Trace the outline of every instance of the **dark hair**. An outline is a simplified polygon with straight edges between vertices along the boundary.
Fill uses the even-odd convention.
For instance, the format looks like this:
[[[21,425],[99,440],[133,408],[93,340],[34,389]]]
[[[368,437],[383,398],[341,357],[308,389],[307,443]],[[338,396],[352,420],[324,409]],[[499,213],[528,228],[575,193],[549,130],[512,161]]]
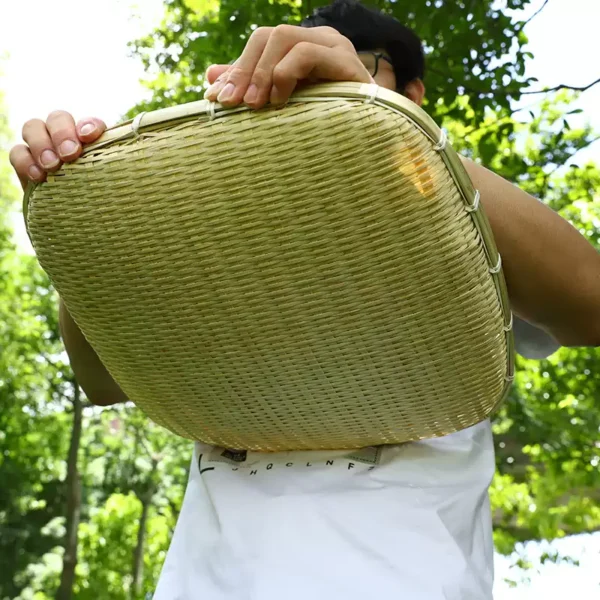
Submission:
[[[424,79],[424,53],[420,38],[410,29],[391,16],[362,4],[357,0],[334,0],[332,4],[317,9],[300,24],[305,27],[330,26],[350,40],[357,51],[384,49],[392,60],[398,90],[403,90],[408,83],[416,78]]]

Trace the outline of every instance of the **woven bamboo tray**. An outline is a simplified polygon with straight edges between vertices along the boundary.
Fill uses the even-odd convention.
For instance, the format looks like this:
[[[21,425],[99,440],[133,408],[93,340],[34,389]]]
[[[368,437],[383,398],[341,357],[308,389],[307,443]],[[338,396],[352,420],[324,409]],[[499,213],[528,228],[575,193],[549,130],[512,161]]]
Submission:
[[[78,325],[124,392],[154,420],[179,435],[223,447],[266,451],[354,448],[441,436],[470,426],[488,417],[504,397],[513,373],[512,318],[499,255],[478,197],[459,159],[439,129],[423,111],[403,97],[371,84],[321,84],[296,93],[285,107],[251,111],[243,107],[229,109],[203,101],[147,113],[107,131],[98,142],[86,148],[82,157],[27,191],[24,202],[27,227],[38,258]]]

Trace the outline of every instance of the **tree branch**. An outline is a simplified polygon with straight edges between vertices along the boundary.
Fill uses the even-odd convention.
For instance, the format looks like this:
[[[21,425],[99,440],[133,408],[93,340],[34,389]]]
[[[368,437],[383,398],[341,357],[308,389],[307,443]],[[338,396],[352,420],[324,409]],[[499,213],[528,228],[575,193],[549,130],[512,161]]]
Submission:
[[[460,88],[463,88],[466,92],[470,92],[474,94],[482,94],[488,96],[496,96],[500,94],[508,96],[512,96],[516,94],[525,95],[536,95],[549,93],[563,89],[584,92],[596,85],[600,82],[600,77],[585,86],[573,86],[565,84],[560,84],[551,88],[541,90],[521,91],[518,89],[491,90],[485,90],[467,85],[467,84],[457,82],[454,78],[448,78],[448,82],[453,84]],[[429,67],[429,72],[433,73],[441,77],[446,78],[444,73],[434,68]],[[439,86],[435,89],[439,93],[444,93],[444,88]]]
[[[549,0],[545,0],[545,1],[541,7],[528,19],[524,22],[521,28],[522,29],[528,24],[537,16],[540,14],[549,2]]]
[[[570,155],[568,160],[573,159],[579,152],[588,148],[594,143],[600,140],[600,136],[595,138],[590,141],[586,145],[582,147],[577,149],[571,156]],[[566,165],[560,164],[556,164],[556,166],[549,172],[545,176],[545,180],[548,181],[557,171]]]
[[[542,90],[528,91],[521,92],[521,96],[522,95],[543,94],[560,90],[564,89],[583,92],[600,83],[600,77],[587,85],[582,87],[576,86],[572,86],[564,84],[560,84],[554,87]]]
[[[78,456],[81,438],[82,424],[82,404],[80,400],[80,389],[77,383],[73,382],[74,389],[73,406],[73,422],[67,462],[67,474],[66,478],[67,498],[66,532],[64,546],[63,566],[60,579],[60,585],[56,595],[56,600],[68,600],[72,598],[76,574],[78,542],[78,530],[81,514],[81,484],[78,466]]]
[[[144,553],[146,538],[146,530],[149,512],[156,489],[155,485],[152,481],[152,477],[157,467],[158,461],[152,461],[152,469],[148,478],[150,482],[149,486],[144,493],[137,496],[142,505],[142,512],[139,521],[136,545],[134,549],[133,560],[133,569],[132,573],[133,581],[131,589],[131,598],[134,599],[138,597],[142,594],[144,579]]]

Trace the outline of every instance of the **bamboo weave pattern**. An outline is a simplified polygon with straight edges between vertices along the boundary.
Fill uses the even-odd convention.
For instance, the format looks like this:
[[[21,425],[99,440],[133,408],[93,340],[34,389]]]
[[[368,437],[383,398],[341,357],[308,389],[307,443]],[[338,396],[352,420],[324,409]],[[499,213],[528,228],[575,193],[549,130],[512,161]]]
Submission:
[[[469,212],[475,193],[452,149],[435,150],[440,133],[415,106],[412,110],[387,92],[381,102],[366,102],[362,87],[328,86],[326,98],[307,90],[281,109],[224,111],[215,119],[204,113],[152,123],[117,139],[91,146],[77,162],[67,165],[26,197],[28,230],[38,257],[80,328],[127,396],[156,421],[179,435],[224,447],[265,451],[355,448],[439,436],[468,427],[487,417],[505,395],[512,370],[512,346],[507,295],[502,272],[492,274],[497,255],[482,208]]]

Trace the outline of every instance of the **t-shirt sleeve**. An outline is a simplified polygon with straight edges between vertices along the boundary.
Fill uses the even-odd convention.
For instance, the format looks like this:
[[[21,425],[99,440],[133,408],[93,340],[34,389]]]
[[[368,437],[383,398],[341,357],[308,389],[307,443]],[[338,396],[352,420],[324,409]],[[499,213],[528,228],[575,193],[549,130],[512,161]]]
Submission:
[[[548,357],[559,349],[561,346],[550,334],[518,317],[514,316],[514,327],[515,346],[517,353],[528,359],[543,359]]]

